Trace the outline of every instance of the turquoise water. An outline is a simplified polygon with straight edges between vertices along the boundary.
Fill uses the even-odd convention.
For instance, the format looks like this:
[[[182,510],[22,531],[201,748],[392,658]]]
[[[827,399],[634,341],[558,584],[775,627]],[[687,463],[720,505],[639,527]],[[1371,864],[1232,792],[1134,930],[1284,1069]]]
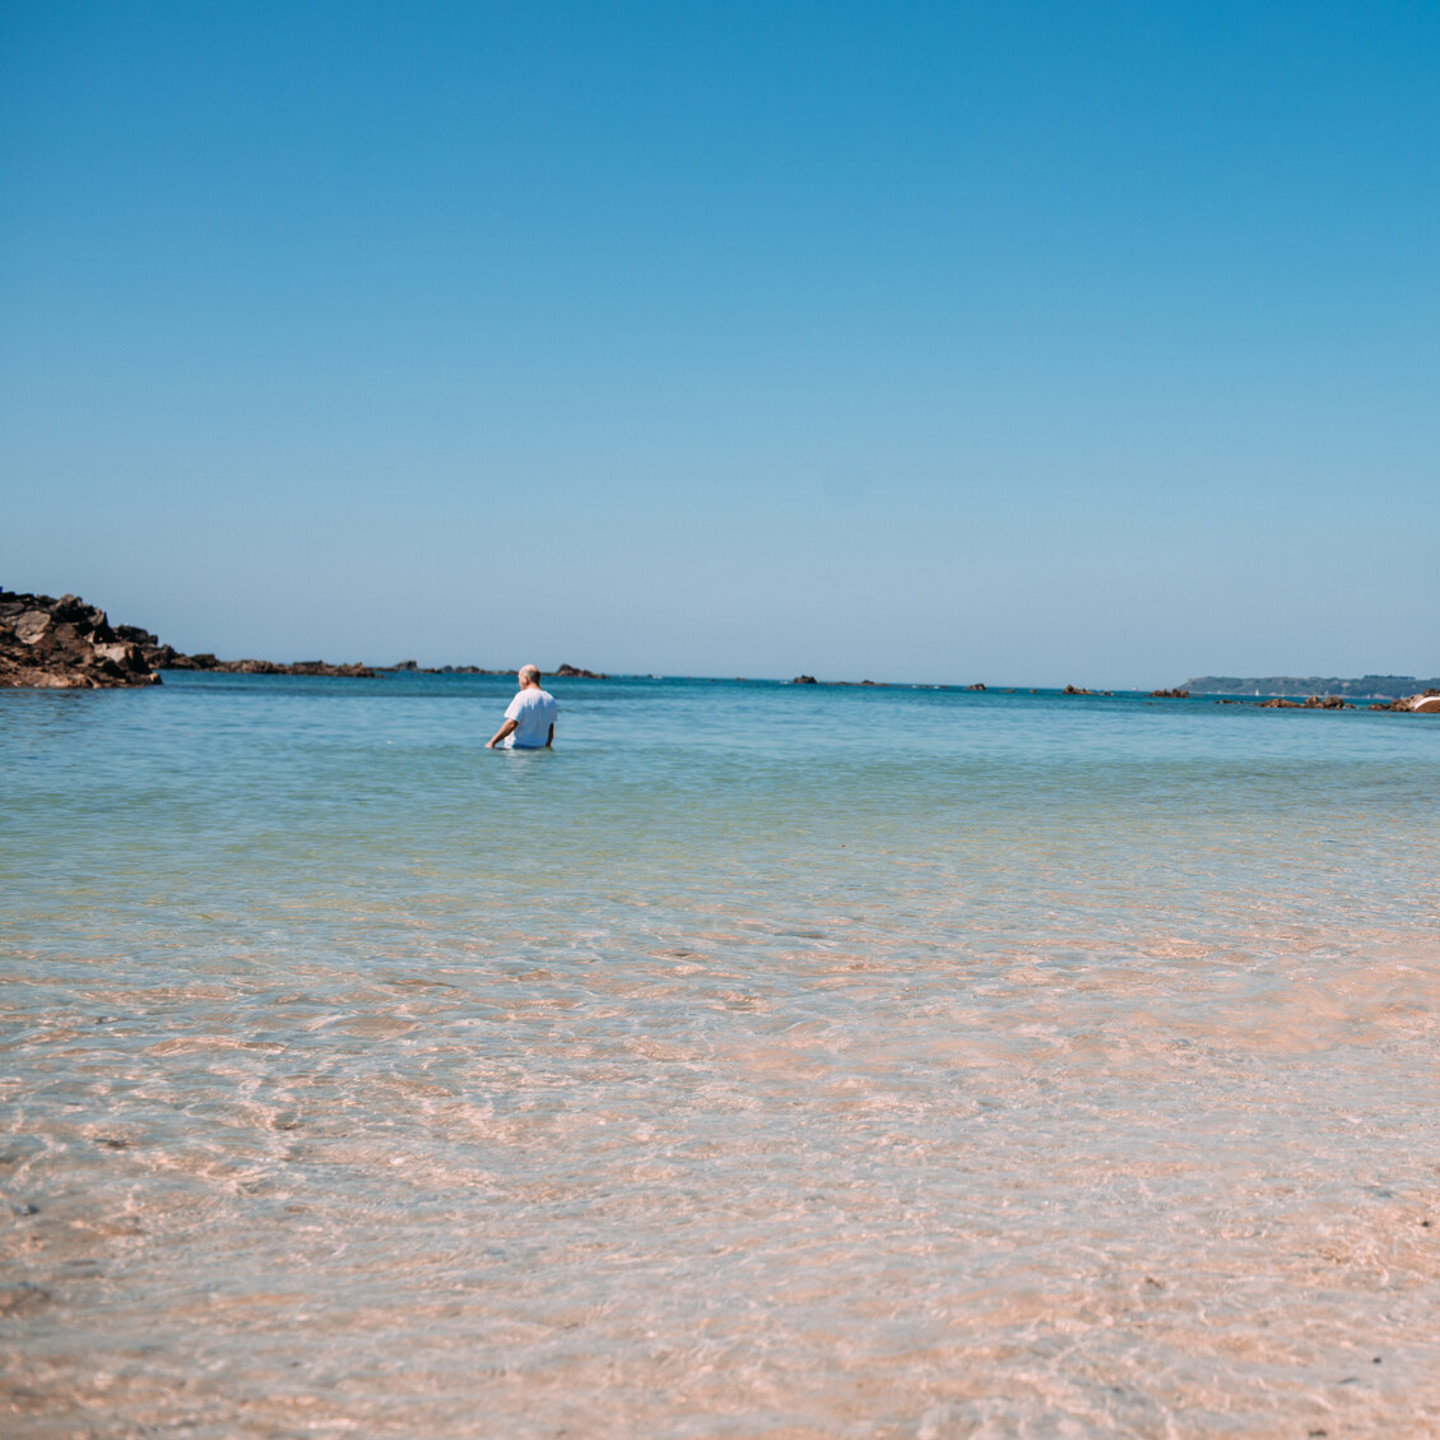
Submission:
[[[562,706],[553,753],[485,752],[512,685],[497,678],[395,675],[368,681],[174,675],[148,692],[0,692],[0,912],[4,932],[0,1182],[7,1205],[0,1325],[5,1432],[19,1435],[772,1436],[1406,1435],[1440,1432],[1440,1122],[1440,719],[1120,698],[670,681],[548,682]]]

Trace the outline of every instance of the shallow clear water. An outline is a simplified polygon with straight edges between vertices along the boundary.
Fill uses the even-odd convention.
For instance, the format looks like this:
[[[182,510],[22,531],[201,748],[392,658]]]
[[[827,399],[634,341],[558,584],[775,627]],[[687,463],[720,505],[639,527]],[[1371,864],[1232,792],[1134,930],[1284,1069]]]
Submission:
[[[485,752],[510,686],[496,678],[392,676],[370,681],[174,676],[153,692],[0,693],[0,879],[4,1038],[0,1061],[0,1429],[19,1436],[959,1436],[1418,1435],[1440,1432],[1440,1027],[1440,719],[1143,700],[690,682],[554,682],[562,710],[554,753]]]

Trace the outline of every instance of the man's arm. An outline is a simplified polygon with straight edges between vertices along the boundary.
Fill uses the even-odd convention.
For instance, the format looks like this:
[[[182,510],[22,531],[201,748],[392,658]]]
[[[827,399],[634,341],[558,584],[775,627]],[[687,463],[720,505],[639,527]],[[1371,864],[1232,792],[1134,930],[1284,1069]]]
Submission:
[[[517,721],[513,719],[506,719],[493,737],[487,743],[485,748],[493,748],[517,729]]]
[[[546,748],[550,748],[553,746],[554,730],[554,722],[552,721],[549,726],[548,736],[546,743]]]

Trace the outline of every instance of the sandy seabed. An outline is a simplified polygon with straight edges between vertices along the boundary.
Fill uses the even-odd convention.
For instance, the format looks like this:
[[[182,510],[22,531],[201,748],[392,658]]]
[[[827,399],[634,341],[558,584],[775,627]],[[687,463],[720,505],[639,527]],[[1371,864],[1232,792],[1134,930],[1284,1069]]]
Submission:
[[[1440,792],[1419,740],[1367,717],[1095,711],[1089,736],[1047,712],[935,706],[933,754],[877,760],[846,743],[813,768],[735,751],[573,749],[536,762],[478,755],[472,707],[368,705],[361,692],[181,690],[155,709],[45,710],[8,738],[0,1006],[0,1431],[19,1440],[137,1437],[869,1437],[888,1439],[1440,1436],[1440,845],[1420,824]],[[827,726],[872,698],[802,699]],[[538,812],[565,818],[532,840],[521,821]],[[80,746],[73,727],[104,721],[103,744]],[[700,721],[676,693],[686,743]]]

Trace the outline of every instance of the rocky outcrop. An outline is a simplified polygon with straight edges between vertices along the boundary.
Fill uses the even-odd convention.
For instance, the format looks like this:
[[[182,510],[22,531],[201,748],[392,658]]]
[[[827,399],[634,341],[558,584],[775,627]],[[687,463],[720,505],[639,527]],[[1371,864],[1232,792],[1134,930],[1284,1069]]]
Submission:
[[[439,675],[459,674],[492,676],[507,675],[515,675],[519,667],[515,666],[489,669],[473,665],[447,665],[439,667],[422,667],[414,660],[407,660],[388,667],[375,667],[375,673],[393,673]],[[590,678],[607,678],[602,676],[593,676]]]
[[[212,664],[170,667],[207,669],[222,673],[273,675],[321,676],[349,678],[373,678],[377,671],[359,662],[344,664],[333,664],[319,660],[281,663],[255,659],[241,659],[229,661],[216,661]],[[181,659],[214,661],[214,656],[181,657]]]
[[[188,655],[177,651],[172,646],[160,644],[154,635],[134,627],[119,627],[137,638],[138,645],[150,665],[157,670],[176,670],[247,674],[326,676],[357,678],[373,677],[377,671],[358,662],[337,665],[319,660],[283,663],[251,658],[232,660],[219,660],[213,653],[201,652]]]
[[[0,686],[52,688],[91,688],[161,684],[161,669],[228,673],[352,677],[371,677],[377,672],[359,663],[335,665],[319,660],[283,664],[253,659],[223,661],[209,653],[183,654],[140,626],[110,625],[105,612],[71,594],[58,598],[0,590]]]
[[[153,633],[134,626],[119,626],[115,631],[137,645],[150,666],[156,670],[177,670],[248,674],[326,676],[357,678],[373,677],[377,671],[358,662],[337,665],[320,660],[283,663],[257,659],[220,660],[213,653],[201,652],[187,655],[166,644],[161,644]]]
[[[1432,688],[1422,692],[1399,698],[1384,704],[1373,704],[1369,708],[1373,710],[1428,714],[1440,714],[1440,688]]]
[[[111,627],[105,612],[70,593],[59,598],[0,590],[0,686],[52,688],[95,688],[149,685],[161,682],[130,627]]]
[[[1150,692],[1151,698],[1190,698],[1190,690],[1183,688],[1175,688],[1173,689],[1158,689]]]
[[[794,678],[791,683],[797,685],[814,685],[818,683],[816,677],[803,674]]]
[[[359,662],[338,664],[317,660],[283,663],[251,658],[222,660],[209,651],[186,654],[160,641],[153,632],[131,625],[110,626],[106,613],[73,595],[54,597],[10,592],[0,587],[0,687],[87,688],[161,683],[160,670],[175,670],[236,674],[372,678],[382,673],[515,675],[515,667],[495,671],[472,665],[423,668],[411,659],[389,667],[371,667]],[[605,680],[607,675],[562,663],[553,673],[558,677]]]
[[[347,665],[332,665],[326,660],[298,660],[288,664],[273,660],[219,660],[207,651],[200,651],[193,655],[183,655],[172,645],[161,645],[149,631],[137,631],[137,626],[125,624],[121,627],[144,637],[140,642],[141,655],[157,670],[207,670],[219,675],[342,675],[349,678],[365,678],[374,676],[373,669],[357,660]]]
[[[1299,708],[1336,710],[1341,709],[1354,709],[1353,705],[1336,695],[1311,695],[1302,702],[1278,696],[1256,703],[1258,708]]]

